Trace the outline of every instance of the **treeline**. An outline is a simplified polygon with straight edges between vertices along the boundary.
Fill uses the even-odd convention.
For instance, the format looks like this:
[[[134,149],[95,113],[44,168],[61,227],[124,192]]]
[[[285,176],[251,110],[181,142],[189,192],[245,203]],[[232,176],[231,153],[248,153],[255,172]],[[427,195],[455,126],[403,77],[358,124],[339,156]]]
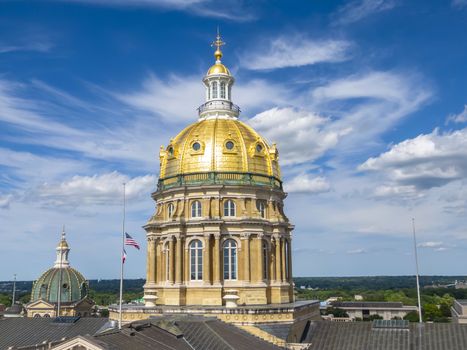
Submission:
[[[296,287],[304,286],[306,287],[324,289],[338,289],[349,290],[358,288],[368,290],[381,290],[407,288],[413,288],[416,284],[415,276],[361,276],[357,277],[296,277],[294,280]],[[451,284],[455,281],[467,281],[467,276],[420,276],[420,284],[422,287],[426,286]]]

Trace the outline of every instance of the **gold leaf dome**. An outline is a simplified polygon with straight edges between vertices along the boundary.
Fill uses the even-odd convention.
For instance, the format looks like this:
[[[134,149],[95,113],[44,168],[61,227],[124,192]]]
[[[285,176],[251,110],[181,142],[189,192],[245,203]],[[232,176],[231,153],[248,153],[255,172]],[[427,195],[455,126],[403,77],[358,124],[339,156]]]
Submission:
[[[165,149],[161,146],[160,158],[161,162],[160,173],[160,179],[167,179],[181,174],[204,173],[229,173],[257,175],[261,177],[280,180],[280,170],[278,162],[278,152],[274,143],[271,147],[265,139],[249,126],[235,118],[210,118],[201,119],[182,130],[170,143]]]
[[[218,74],[227,74],[225,75],[231,76],[231,74],[229,70],[224,64],[220,63],[216,63],[212,66],[211,66],[206,75],[209,76],[209,75]]]

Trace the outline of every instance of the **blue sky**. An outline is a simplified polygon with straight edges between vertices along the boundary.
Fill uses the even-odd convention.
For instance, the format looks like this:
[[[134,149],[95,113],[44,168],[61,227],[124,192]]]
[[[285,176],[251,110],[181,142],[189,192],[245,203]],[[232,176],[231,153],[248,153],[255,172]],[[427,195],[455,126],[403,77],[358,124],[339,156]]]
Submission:
[[[119,274],[119,235],[121,224],[121,182],[128,182],[128,230],[139,242],[145,242],[142,226],[155,208],[149,194],[154,189],[158,172],[158,150],[185,125],[197,119],[196,108],[203,102],[204,90],[201,79],[213,61],[211,43],[218,25],[226,42],[223,61],[237,77],[232,99],[242,108],[241,119],[253,126],[271,142],[277,142],[287,193],[286,212],[294,224],[294,275],[301,276],[413,274],[411,218],[415,217],[419,241],[421,274],[467,274],[464,263],[467,247],[467,92],[465,78],[467,74],[467,0],[427,1],[378,0],[321,1],[97,0],[57,1],[5,1],[0,3],[0,233],[0,280],[10,279],[15,272],[19,279],[34,279],[52,264],[62,224],[66,225],[71,248],[70,261],[88,278],[117,278]],[[145,277],[145,253],[129,250],[126,277]]]

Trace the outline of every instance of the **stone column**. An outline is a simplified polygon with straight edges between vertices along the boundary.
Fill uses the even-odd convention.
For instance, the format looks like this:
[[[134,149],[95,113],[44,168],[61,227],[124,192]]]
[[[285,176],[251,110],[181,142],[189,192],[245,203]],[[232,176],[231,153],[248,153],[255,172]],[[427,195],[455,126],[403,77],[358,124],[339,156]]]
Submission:
[[[259,233],[256,238],[255,241],[256,250],[255,269],[256,270],[255,274],[256,276],[255,281],[258,282],[262,282],[263,280],[263,253],[262,244],[263,234]]]
[[[249,283],[251,278],[250,271],[250,243],[249,239],[250,235],[249,233],[243,233],[241,236],[242,244],[244,252],[243,265],[244,263],[243,269],[244,267],[244,274],[243,278],[245,282]]]
[[[152,237],[148,239],[147,256],[147,273],[146,284],[154,284],[156,280],[156,238]]]
[[[291,283],[292,281],[292,256],[291,251],[292,253],[291,243],[291,239],[288,240],[287,249],[288,267],[288,282]]]
[[[176,243],[175,266],[176,267],[175,282],[177,284],[181,284],[182,278],[183,261],[182,250],[182,238],[180,234],[179,236],[178,234]]]
[[[169,252],[168,250],[169,258],[169,277],[168,279],[170,284],[173,284],[174,282],[174,276],[175,268],[174,270],[175,264],[175,246],[174,248],[175,243],[175,239],[172,235],[169,239]]]
[[[286,282],[287,278],[286,277],[286,249],[285,245],[286,246],[285,242],[286,242],[285,238],[282,238],[281,241],[281,258],[282,266],[281,264],[282,274],[282,281],[285,282]]]
[[[222,261],[221,263],[220,244],[220,233],[215,233],[214,236],[213,258],[213,281],[215,285],[219,285],[221,280],[220,279],[221,275],[220,270],[221,272],[221,267]]]
[[[280,239],[279,235],[275,235],[274,237],[275,241],[275,269],[276,267],[275,280],[276,282],[280,282],[282,277],[281,276],[281,254],[280,243]]]
[[[211,234],[208,233],[204,235],[204,246],[203,267],[203,280],[205,284],[211,284],[211,278],[210,274],[211,268],[211,255],[210,238]]]

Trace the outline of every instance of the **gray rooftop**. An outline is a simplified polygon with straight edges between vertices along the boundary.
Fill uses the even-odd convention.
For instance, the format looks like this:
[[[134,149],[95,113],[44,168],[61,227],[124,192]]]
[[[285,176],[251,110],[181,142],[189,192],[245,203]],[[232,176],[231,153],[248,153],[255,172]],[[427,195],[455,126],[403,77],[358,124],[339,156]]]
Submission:
[[[421,349],[426,350],[454,350],[467,349],[467,325],[444,323],[423,324],[421,327],[417,324],[412,323],[406,330],[402,327],[397,329],[374,327],[374,323],[368,322],[349,322],[345,323],[324,321],[311,322],[309,331],[306,337],[305,342],[313,344],[309,347],[309,350],[417,350]]]
[[[336,307],[343,308],[392,308],[390,309],[398,308],[402,308],[405,306],[400,302],[333,302],[332,305]]]
[[[6,349],[11,346],[19,347],[32,346],[45,342],[53,342],[58,341],[64,338],[71,338],[79,335],[94,334],[109,321],[105,318],[78,318],[75,322],[65,323],[60,323],[54,322],[55,318],[27,318],[20,317],[16,318],[8,318],[0,319],[0,349]]]

